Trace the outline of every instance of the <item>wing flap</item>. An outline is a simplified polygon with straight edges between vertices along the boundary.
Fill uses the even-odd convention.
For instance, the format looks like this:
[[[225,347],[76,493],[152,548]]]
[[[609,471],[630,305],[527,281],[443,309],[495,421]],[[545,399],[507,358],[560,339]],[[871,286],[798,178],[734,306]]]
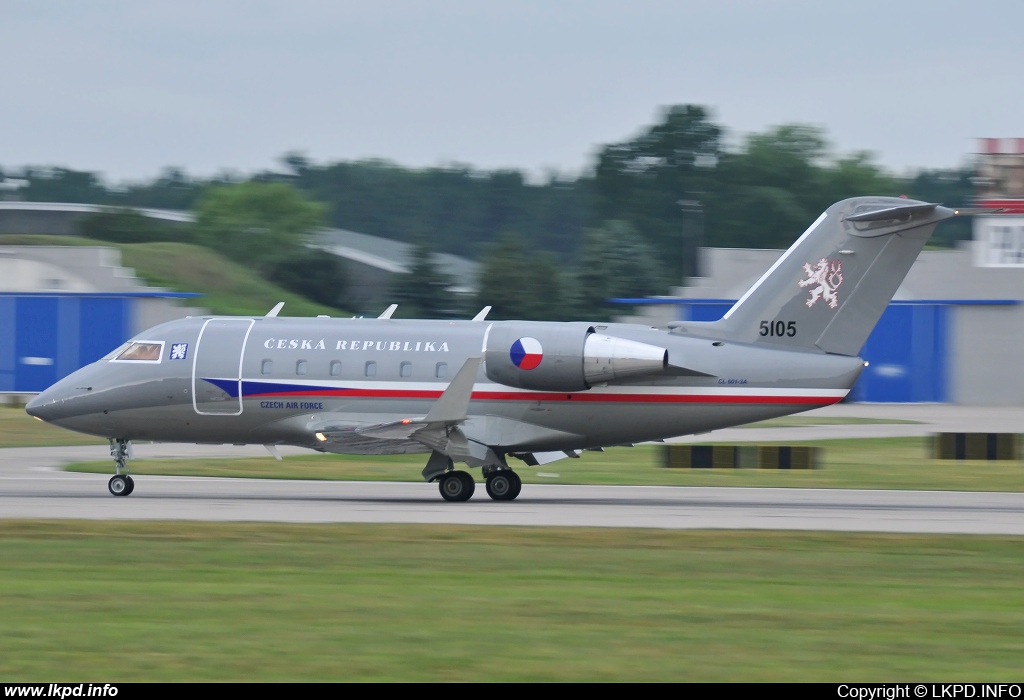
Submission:
[[[564,451],[550,451],[544,452],[514,453],[513,456],[519,458],[529,466],[539,466],[551,463],[566,458],[579,458],[579,453],[572,450]]]

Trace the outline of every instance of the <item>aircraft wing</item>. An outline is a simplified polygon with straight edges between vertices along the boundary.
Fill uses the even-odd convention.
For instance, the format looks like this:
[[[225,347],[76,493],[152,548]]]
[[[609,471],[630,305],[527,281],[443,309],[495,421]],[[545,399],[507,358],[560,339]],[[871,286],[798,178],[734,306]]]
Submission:
[[[365,416],[323,414],[321,419],[306,426],[316,437],[325,451],[351,452],[356,451],[366,454],[398,454],[431,451],[454,461],[464,461],[470,464],[486,464],[498,459],[489,445],[534,443],[541,441],[582,442],[584,437],[504,417],[484,416],[468,416],[468,409],[477,373],[483,358],[475,357],[467,360],[426,415],[377,422],[367,421]],[[529,464],[538,465],[568,457],[578,457],[576,450],[556,450],[551,452],[513,453]]]
[[[411,441],[423,446],[401,451],[422,451],[427,448],[449,454],[453,451],[463,455],[469,448],[461,445],[468,441],[456,427],[467,419],[468,408],[477,373],[483,358],[468,358],[445,390],[425,416],[411,417],[376,423],[349,420],[339,417],[327,417],[309,426],[316,438],[326,450],[340,446],[350,448],[354,445],[364,445],[368,448],[392,449],[396,445],[384,443],[407,443]]]

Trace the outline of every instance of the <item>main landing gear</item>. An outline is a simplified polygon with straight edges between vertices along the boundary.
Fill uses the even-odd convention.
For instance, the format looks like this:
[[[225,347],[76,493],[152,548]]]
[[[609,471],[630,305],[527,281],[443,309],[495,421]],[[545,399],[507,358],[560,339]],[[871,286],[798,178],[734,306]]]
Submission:
[[[495,501],[512,501],[520,494],[522,486],[521,479],[517,473],[510,469],[498,469],[485,474],[485,487],[488,494]],[[473,477],[466,471],[449,471],[438,478],[440,495],[447,501],[456,502],[464,502],[469,500],[475,492],[475,483]]]
[[[110,438],[110,453],[115,462],[116,473],[108,482],[108,491],[115,496],[128,496],[134,491],[134,481],[128,473],[127,461],[130,455],[131,445],[129,440]]]
[[[520,494],[522,486],[522,481],[518,474],[510,469],[493,470],[490,474],[485,473],[485,486],[488,494],[494,501],[512,501]]]
[[[445,500],[453,502],[464,502],[469,500],[475,492],[475,483],[473,477],[468,472],[462,471],[450,471],[439,477],[439,490],[441,495]]]

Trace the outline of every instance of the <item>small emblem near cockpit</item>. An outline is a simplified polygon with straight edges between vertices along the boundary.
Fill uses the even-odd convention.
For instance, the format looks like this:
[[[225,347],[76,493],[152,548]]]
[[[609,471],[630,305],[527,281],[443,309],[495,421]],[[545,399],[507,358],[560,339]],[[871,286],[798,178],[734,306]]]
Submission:
[[[186,359],[188,347],[188,343],[172,343],[170,349],[169,360],[182,360]]]

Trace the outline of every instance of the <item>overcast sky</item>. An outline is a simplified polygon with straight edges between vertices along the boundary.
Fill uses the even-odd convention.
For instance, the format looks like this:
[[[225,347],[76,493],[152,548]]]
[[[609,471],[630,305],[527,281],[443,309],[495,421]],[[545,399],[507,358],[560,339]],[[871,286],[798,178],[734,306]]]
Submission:
[[[316,163],[381,157],[412,168],[460,163],[480,169],[515,168],[538,176],[551,170],[573,175],[592,165],[599,146],[632,138],[659,118],[660,109],[671,104],[704,104],[733,140],[789,122],[822,126],[836,155],[870,151],[878,164],[897,174],[920,168],[952,168],[967,164],[979,137],[1024,137],[1024,3],[1014,0],[947,1],[645,0],[170,0],[0,0],[0,168],[47,165],[99,172],[111,183],[152,179],[170,165],[196,176],[274,169],[285,152],[298,151]]]

